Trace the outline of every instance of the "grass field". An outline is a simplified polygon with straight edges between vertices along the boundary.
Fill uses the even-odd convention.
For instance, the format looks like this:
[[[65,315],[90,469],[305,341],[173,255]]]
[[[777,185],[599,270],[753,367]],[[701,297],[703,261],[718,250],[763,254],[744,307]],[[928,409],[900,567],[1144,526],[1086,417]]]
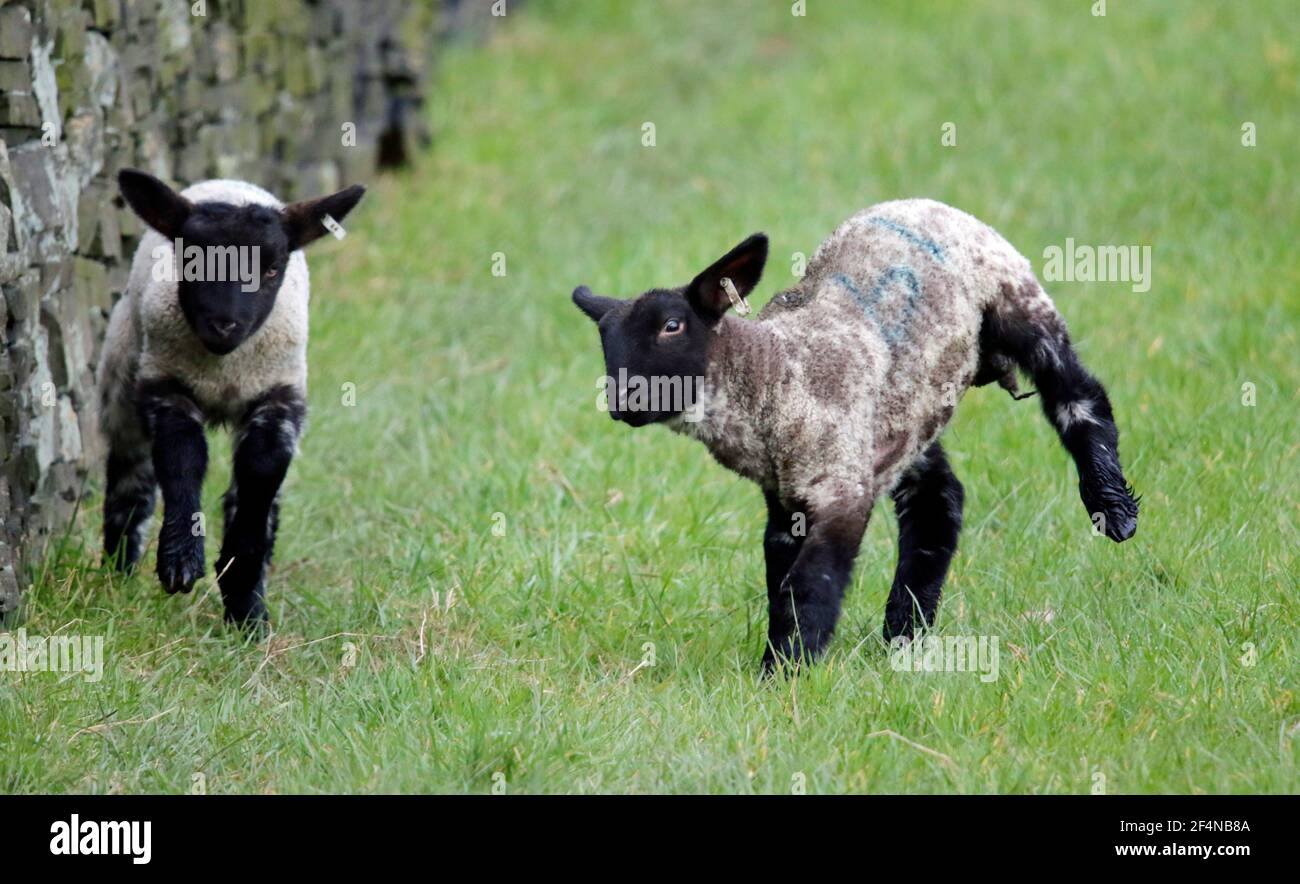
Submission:
[[[534,3],[512,12],[484,46],[460,45],[443,55],[431,108],[437,140],[416,171],[377,181],[340,242],[314,252],[311,423],[288,483],[269,598],[275,634],[251,643],[222,627],[220,601],[210,574],[192,596],[167,598],[153,577],[153,552],[130,580],[99,569],[97,496],[35,577],[21,625],[30,633],[104,635],[107,669],[101,682],[44,673],[0,673],[0,792],[215,792],[433,791],[458,792],[817,792],[1294,792],[1300,789],[1300,603],[1297,595],[1300,300],[1297,47],[1285,40],[1291,3],[1114,3],[1098,18],[1085,2],[807,3],[807,17],[792,17],[788,2]],[[655,428],[632,432],[595,408],[599,339],[568,298],[577,283],[627,297],[653,285],[682,283],[748,233],[765,229],[774,250],[759,302],[789,284],[792,263],[859,207],[901,196],[933,196],[995,226],[1041,269],[1044,248],[1066,242],[1152,246],[1151,291],[1120,283],[1048,283],[1086,361],[1110,387],[1129,476],[1144,499],[1138,536],[1120,547],[1092,535],[1070,464],[1033,400],[1016,404],[994,386],[971,391],[945,439],[967,493],[966,526],[940,611],[939,634],[999,637],[999,676],[895,672],[877,637],[894,564],[894,514],[881,505],[869,529],[833,652],[823,665],[787,680],[758,678],[766,621],[760,492],[717,466],[700,445]],[[230,449],[220,436],[204,494],[210,523],[217,526]],[[1257,147],[1242,146],[1242,123],[1256,124]]]

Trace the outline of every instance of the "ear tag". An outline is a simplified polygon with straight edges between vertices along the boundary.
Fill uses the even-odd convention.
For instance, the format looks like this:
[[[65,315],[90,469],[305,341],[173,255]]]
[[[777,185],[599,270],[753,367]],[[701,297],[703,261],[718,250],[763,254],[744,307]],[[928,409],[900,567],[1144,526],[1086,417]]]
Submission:
[[[730,278],[724,277],[720,280],[720,285],[726,293],[732,305],[740,316],[747,316],[751,311],[750,306],[745,298],[740,296],[734,284]]]
[[[341,240],[346,236],[346,232],[340,224],[328,214],[324,214],[321,220],[323,226],[332,233],[335,238]]]

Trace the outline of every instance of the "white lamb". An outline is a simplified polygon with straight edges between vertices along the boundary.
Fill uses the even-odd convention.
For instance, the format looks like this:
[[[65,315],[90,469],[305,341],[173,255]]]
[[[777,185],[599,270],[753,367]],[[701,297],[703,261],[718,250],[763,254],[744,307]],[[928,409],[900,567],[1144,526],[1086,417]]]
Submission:
[[[306,262],[301,249],[337,225],[359,201],[365,189],[356,185],[326,197],[285,205],[263,189],[242,181],[216,180],[197,183],[178,194],[158,179],[139,171],[122,170],[118,180],[125,200],[149,227],[134,256],[126,293],[112,312],[98,371],[102,427],[109,444],[104,522],[104,552],[122,571],[133,568],[142,554],[146,526],[161,487],[164,513],[157,558],[157,574],[168,593],[189,592],[205,570],[200,494],[207,463],[205,424],[231,425],[236,433],[232,482],[224,498],[225,526],[216,570],[228,620],[240,624],[266,620],[263,577],[275,540],[279,489],[294,454],[305,416],[309,285]]]

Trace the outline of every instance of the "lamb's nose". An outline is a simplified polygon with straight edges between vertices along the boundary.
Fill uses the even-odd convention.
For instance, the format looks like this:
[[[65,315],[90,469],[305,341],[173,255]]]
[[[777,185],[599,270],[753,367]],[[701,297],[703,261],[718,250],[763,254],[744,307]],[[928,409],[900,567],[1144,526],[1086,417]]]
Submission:
[[[213,320],[211,324],[214,330],[220,335],[224,337],[229,337],[238,327],[238,322],[233,320]]]

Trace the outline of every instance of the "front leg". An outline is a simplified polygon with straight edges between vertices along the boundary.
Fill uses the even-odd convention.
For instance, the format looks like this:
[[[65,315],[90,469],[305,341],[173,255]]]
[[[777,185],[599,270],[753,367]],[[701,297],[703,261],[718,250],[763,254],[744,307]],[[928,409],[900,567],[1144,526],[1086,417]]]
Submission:
[[[822,508],[810,516],[807,533],[789,570],[769,600],[769,646],[763,658],[764,670],[770,672],[779,661],[811,662],[823,652],[831,640],[839,616],[844,593],[851,578],[853,566],[870,513],[870,506],[859,501]]]
[[[766,580],[769,609],[768,655],[773,647],[784,635],[784,626],[778,627],[778,617],[773,615],[783,610],[781,600],[781,586],[794,564],[802,547],[806,534],[805,514],[788,511],[776,495],[770,492],[764,492],[769,514],[763,540],[766,570]]]
[[[282,385],[266,393],[250,406],[241,420],[236,439],[232,483],[225,499],[225,527],[221,552],[216,566],[227,621],[241,624],[262,622],[267,619],[264,597],[264,573],[272,553],[277,521],[277,495],[295,452],[305,415],[305,404],[301,390]]]
[[[153,470],[163,498],[163,519],[157,557],[157,575],[168,593],[189,592],[204,572],[204,538],[196,515],[201,514],[201,489],[207,466],[207,450],[202,413],[185,387],[175,380],[143,381],[137,393],[142,420],[150,433]]]

